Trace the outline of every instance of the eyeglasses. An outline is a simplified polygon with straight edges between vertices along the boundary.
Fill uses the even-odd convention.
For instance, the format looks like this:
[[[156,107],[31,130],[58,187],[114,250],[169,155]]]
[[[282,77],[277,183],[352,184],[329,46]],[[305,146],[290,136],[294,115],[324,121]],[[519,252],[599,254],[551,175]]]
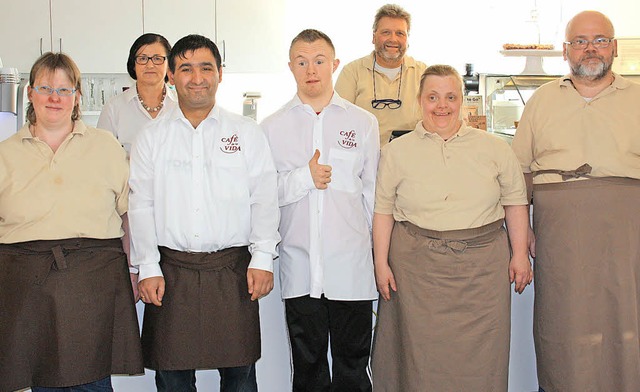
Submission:
[[[611,38],[600,37],[590,41],[583,39],[575,39],[571,41],[564,42],[564,44],[571,45],[572,48],[576,50],[583,50],[588,47],[591,42],[594,48],[598,49],[603,48],[607,48],[614,39],[613,37]]]
[[[146,55],[135,56],[135,62],[140,65],[145,65],[151,60],[153,64],[158,65],[160,65],[164,63],[166,59],[166,56],[154,55],[150,57]]]
[[[376,70],[376,61],[375,54],[374,52],[372,73],[373,81],[373,92],[374,98],[371,102],[373,108],[376,109],[381,110],[388,107],[390,109],[394,110],[400,108],[403,102],[400,99],[400,95],[402,80],[402,76],[403,64],[401,64],[400,69],[400,74],[397,99],[377,99],[376,90],[376,83],[375,78]]]
[[[50,96],[55,92],[60,96],[69,96],[73,95],[76,91],[75,87],[74,89],[66,88],[53,88],[49,86],[33,86],[32,89],[36,91],[36,93],[43,95],[47,95]]]
[[[371,101],[372,107],[375,109],[383,109],[387,107],[390,109],[397,109],[401,107],[402,103],[403,102],[399,99],[381,99],[379,100],[375,99]]]

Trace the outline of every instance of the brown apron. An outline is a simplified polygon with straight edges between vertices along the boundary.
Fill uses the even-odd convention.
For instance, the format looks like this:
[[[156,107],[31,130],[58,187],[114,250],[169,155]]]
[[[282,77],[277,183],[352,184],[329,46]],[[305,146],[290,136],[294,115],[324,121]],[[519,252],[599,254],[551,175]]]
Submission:
[[[597,391],[636,392],[640,389],[640,180],[621,178],[593,178],[588,180],[534,185],[534,228],[536,236],[534,329],[539,385],[547,392]]]
[[[65,240],[37,241],[0,245],[0,391],[11,391],[31,386],[62,387],[89,383],[114,374],[143,374],[141,349],[137,319],[126,259],[120,239],[103,240],[78,238]]]
[[[510,287],[508,269],[510,254],[506,233],[501,220],[478,228],[440,232],[422,229],[408,222],[398,222],[393,228],[389,260],[399,291],[393,292],[391,301],[380,300],[378,321],[374,339],[372,359],[373,392],[396,392],[449,391],[498,392],[507,391],[510,329]]]
[[[161,265],[166,284],[166,288],[161,307],[146,305],[145,310],[142,337],[145,367],[156,370],[210,369],[251,365],[259,359],[261,346],[258,301],[251,301],[247,283],[247,269],[251,256],[246,247],[231,248],[213,253],[185,253],[161,247]]]

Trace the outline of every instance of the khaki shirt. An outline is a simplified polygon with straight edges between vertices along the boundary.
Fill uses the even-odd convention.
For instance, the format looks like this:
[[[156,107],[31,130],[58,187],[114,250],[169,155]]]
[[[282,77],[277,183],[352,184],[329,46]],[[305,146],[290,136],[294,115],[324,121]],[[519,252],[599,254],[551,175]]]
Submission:
[[[527,205],[525,183],[517,159],[506,142],[486,132],[463,125],[455,136],[445,142],[438,134],[426,132],[420,121],[414,131],[394,140],[382,149],[377,181],[375,208],[376,213],[393,214],[395,221],[408,221],[422,228],[440,231],[475,228],[505,217],[503,205]]]
[[[0,243],[12,243],[36,240],[63,239],[81,237],[102,239],[117,238],[123,236],[121,215],[128,211],[128,165],[124,150],[109,132],[88,127],[81,121],[77,121],[72,132],[54,153],[47,144],[32,135],[27,124],[17,133],[0,144]]]
[[[383,146],[388,143],[392,130],[411,130],[415,128],[417,122],[421,120],[422,114],[417,96],[421,77],[426,68],[425,64],[415,60],[411,57],[405,55],[402,70],[402,77],[398,74],[394,80],[390,80],[387,76],[377,71],[374,74],[373,53],[347,64],[341,72],[336,82],[335,89],[341,97],[374,114],[378,120],[380,132],[380,145]],[[399,87],[400,91],[399,98],[402,102],[401,108],[395,109],[386,108],[382,109],[374,109],[371,102],[374,98],[373,77],[375,77],[376,99],[397,99]]]
[[[592,168],[591,175],[596,177],[615,176],[640,179],[640,86],[616,74],[613,83],[588,102],[576,91],[568,75],[564,77],[541,86],[533,95],[527,103],[513,141],[512,146],[519,160],[523,172],[528,173],[541,170],[574,170],[587,162]],[[562,177],[557,174],[541,174],[534,177],[534,184],[562,182]]]

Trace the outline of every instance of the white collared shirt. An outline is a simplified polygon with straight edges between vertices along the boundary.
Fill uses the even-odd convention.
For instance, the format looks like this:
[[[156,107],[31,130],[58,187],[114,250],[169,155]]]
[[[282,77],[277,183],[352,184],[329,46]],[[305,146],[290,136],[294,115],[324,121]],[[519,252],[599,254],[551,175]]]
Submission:
[[[273,258],[277,257],[276,246],[280,239],[277,229],[279,220],[276,172],[265,135],[255,121],[224,110],[216,105],[195,130],[178,107],[159,120],[152,123],[139,134],[133,147],[131,157],[129,215],[131,238],[131,264],[140,268],[139,280],[154,276],[161,276],[158,245],[184,252],[214,252],[231,247],[248,245],[252,256],[250,268],[273,271]]]
[[[278,174],[278,189],[281,214],[280,275],[283,298],[293,298],[305,295],[318,298],[323,294],[331,300],[369,300],[377,298],[373,268],[371,231],[376,173],[379,156],[379,133],[377,121],[373,115],[339,97],[335,92],[330,103],[317,115],[309,105],[303,104],[297,96],[262,123],[271,147]],[[321,152],[319,163],[332,165],[331,181],[326,190],[315,189],[308,163],[317,148]]]
[[[167,112],[171,112],[177,105],[177,100],[175,91],[167,86],[167,92],[162,109],[161,108],[157,116],[154,120],[147,111],[142,106],[137,97],[136,85],[134,84],[131,88],[109,100],[102,109],[96,128],[104,129],[113,133],[116,137],[129,153],[132,145],[136,137],[148,123],[158,119]]]

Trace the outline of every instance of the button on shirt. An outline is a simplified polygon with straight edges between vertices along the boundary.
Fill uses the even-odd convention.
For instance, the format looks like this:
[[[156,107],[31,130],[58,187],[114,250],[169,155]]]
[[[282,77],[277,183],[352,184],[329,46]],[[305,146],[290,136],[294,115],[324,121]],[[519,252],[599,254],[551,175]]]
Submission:
[[[143,130],[137,138],[132,150],[130,184],[131,188],[129,216],[131,229],[131,263],[140,267],[139,280],[154,276],[161,276],[158,245],[184,252],[214,252],[231,247],[248,245],[252,256],[250,268],[272,271],[276,245],[280,239],[277,230],[279,219],[276,172],[265,135],[254,121],[215,106],[195,130],[178,107]]]
[[[331,300],[368,300],[377,298],[371,248],[371,230],[376,172],[379,155],[379,134],[377,121],[374,116],[341,98],[335,92],[330,103],[317,115],[310,105],[303,104],[297,96],[278,111],[266,119],[262,124],[269,140],[278,173],[278,190],[282,216],[280,230],[283,239],[279,247],[280,261],[280,274],[283,298],[293,298],[305,295],[318,298],[323,294]],[[319,163],[332,166],[331,180],[326,190],[315,189],[308,163],[317,148],[321,152]]]

